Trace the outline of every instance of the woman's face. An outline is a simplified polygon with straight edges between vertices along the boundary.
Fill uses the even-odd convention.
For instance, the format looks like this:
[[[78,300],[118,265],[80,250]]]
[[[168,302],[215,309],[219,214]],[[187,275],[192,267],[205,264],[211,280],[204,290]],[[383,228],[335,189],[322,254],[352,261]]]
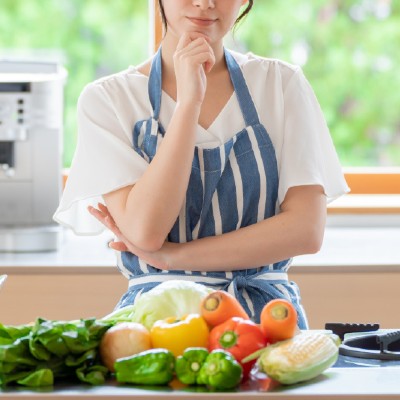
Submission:
[[[211,43],[215,43],[222,40],[223,38],[233,25],[238,15],[241,6],[247,3],[247,0],[162,0],[168,28],[167,35],[173,35],[179,38],[184,32],[196,32],[201,33],[208,37]]]

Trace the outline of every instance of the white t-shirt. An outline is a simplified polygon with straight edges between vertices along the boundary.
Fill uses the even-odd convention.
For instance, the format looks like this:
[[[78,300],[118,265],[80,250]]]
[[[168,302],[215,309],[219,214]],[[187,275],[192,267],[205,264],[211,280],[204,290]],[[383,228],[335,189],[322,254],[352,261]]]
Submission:
[[[148,77],[142,74],[133,66],[126,70],[94,81],[85,87],[78,101],[78,142],[66,186],[59,206],[54,215],[55,221],[71,229],[77,234],[99,234],[105,229],[87,210],[88,205],[95,205],[102,200],[102,195],[138,181],[149,164],[132,148],[132,131],[137,122],[148,118],[153,114],[148,95]],[[267,130],[275,147],[279,176],[278,203],[282,203],[289,187],[316,184],[323,186],[328,202],[349,191],[321,109],[312,89],[299,67],[278,60],[262,58],[251,54],[244,55],[232,52],[242,71],[262,123]],[[246,127],[235,93],[208,129],[197,126],[196,146],[203,148],[211,148],[219,146]],[[167,128],[175,107],[175,101],[163,91],[160,115],[160,123]]]

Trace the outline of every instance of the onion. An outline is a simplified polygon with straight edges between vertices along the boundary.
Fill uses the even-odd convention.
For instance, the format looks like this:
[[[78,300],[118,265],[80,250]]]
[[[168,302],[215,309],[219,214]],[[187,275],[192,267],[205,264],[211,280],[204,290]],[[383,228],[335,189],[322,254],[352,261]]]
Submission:
[[[114,363],[118,358],[127,357],[149,349],[151,348],[151,344],[150,333],[142,324],[133,322],[123,322],[115,325],[106,331],[101,340],[99,350],[103,364],[112,372],[114,372]]]

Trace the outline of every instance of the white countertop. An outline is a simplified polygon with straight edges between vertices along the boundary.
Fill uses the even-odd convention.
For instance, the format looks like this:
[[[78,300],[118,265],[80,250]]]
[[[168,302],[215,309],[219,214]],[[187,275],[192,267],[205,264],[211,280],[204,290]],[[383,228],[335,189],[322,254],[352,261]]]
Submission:
[[[293,266],[299,267],[312,268],[322,266],[328,270],[351,267],[351,271],[364,269],[385,271],[396,270],[400,271],[400,227],[328,227],[325,233],[324,242],[319,253],[311,255],[299,256],[294,259]]]
[[[99,386],[73,385],[40,390],[20,388],[16,389],[0,390],[0,397],[9,400],[24,398],[31,398],[53,400],[73,397],[77,399],[130,399],[134,398],[151,400],[170,399],[206,400],[211,399],[245,399],[259,400],[268,399],[283,400],[287,399],[308,400],[312,398],[323,400],[346,399],[382,399],[391,400],[400,398],[400,367],[390,367],[378,368],[371,367],[367,368],[330,368],[318,377],[311,381],[294,385],[265,388],[249,385],[232,392],[208,392],[196,391],[196,387],[179,390],[174,390],[164,387],[148,389],[126,385],[113,385],[108,384]]]
[[[292,267],[299,272],[313,272],[317,269],[327,271],[342,269],[346,271],[374,270],[385,271],[400,271],[400,227],[327,227],[323,245],[319,253],[311,255],[299,256],[294,259]],[[74,273],[78,272],[93,273],[117,273],[116,264],[116,256],[113,250],[109,249],[107,244],[112,236],[107,232],[98,236],[76,236],[70,231],[65,231],[58,251],[34,253],[0,253],[0,273],[11,273],[10,268],[13,268],[12,273],[27,273],[27,271],[41,273],[45,270],[52,273]]]

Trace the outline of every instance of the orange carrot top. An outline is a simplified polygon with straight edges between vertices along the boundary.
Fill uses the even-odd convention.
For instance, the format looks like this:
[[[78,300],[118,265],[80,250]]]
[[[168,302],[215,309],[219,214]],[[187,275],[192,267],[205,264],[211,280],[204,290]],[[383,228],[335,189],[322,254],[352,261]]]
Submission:
[[[269,343],[273,343],[291,338],[298,332],[297,319],[297,312],[293,304],[284,299],[274,299],[266,304],[262,310],[260,317],[260,322],[261,328],[267,337]]]
[[[250,319],[247,313],[236,298],[227,292],[220,290],[218,290],[211,293],[202,300],[201,307],[201,314],[208,324],[213,327],[222,323],[232,317],[240,317],[246,319]]]

